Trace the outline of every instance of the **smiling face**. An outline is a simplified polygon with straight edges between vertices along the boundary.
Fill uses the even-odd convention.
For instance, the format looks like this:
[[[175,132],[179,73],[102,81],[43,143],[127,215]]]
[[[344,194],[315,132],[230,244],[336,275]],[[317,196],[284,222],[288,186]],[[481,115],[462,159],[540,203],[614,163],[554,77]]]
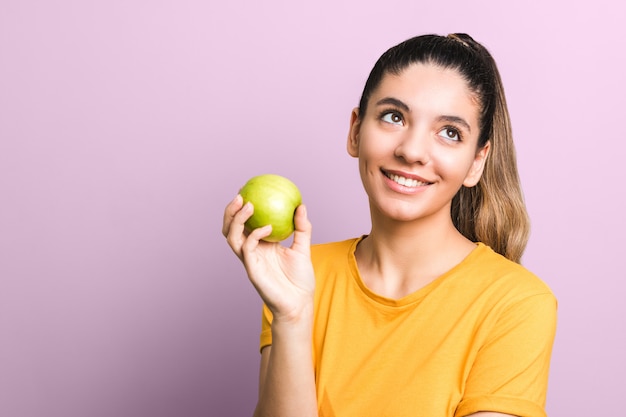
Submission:
[[[397,75],[387,73],[369,98],[366,114],[358,115],[358,109],[353,110],[348,141],[348,152],[354,157],[358,157],[361,179],[369,197],[373,220],[380,216],[402,221],[417,220],[433,216],[450,220],[450,203],[461,186],[472,187],[479,181],[489,149],[489,144],[477,150],[480,107],[469,89],[465,80],[454,70],[421,63],[411,65]]]

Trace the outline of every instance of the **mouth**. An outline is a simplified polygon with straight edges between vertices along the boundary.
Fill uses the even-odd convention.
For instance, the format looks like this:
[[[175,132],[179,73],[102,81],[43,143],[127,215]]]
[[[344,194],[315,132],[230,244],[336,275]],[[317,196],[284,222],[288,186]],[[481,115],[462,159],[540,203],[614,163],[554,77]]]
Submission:
[[[386,171],[382,171],[385,176],[396,183],[402,186],[410,188],[414,188],[422,186],[430,185],[431,183],[413,178],[409,178],[404,176],[392,173]]]

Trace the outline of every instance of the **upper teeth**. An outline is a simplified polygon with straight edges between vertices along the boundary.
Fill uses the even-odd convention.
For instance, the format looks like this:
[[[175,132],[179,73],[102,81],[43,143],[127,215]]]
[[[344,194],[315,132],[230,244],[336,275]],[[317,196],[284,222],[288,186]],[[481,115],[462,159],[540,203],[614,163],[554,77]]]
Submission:
[[[408,187],[415,187],[423,185],[425,185],[428,183],[423,182],[413,179],[403,177],[398,175],[392,174],[388,174],[387,176],[395,182],[401,185]]]

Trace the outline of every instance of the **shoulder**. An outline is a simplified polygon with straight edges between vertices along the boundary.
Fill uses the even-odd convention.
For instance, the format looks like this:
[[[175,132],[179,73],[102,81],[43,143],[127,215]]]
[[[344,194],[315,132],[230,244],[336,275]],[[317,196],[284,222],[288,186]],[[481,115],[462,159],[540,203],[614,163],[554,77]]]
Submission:
[[[512,261],[497,253],[487,246],[479,243],[477,248],[453,271],[452,276],[442,285],[446,298],[459,305],[471,305],[492,316],[501,314],[510,309],[527,308],[537,308],[540,304],[542,309],[556,309],[557,301],[550,287],[540,278],[524,266]]]
[[[358,237],[339,241],[312,245],[311,250],[311,259],[316,277],[318,290],[328,285],[333,286],[338,282],[347,283],[346,277],[354,277],[358,275],[358,268],[356,263],[355,252],[357,245],[362,238]]]
[[[339,241],[315,244],[311,246],[311,257],[314,264],[325,261],[336,259],[346,260],[354,254],[354,251],[358,243],[363,237],[357,237]]]
[[[477,281],[484,281],[485,285],[508,288],[514,288],[521,293],[536,294],[552,294],[550,287],[540,278],[531,271],[521,264],[512,261],[497,253],[487,245],[479,243],[477,249],[466,259],[467,273],[472,275]]]

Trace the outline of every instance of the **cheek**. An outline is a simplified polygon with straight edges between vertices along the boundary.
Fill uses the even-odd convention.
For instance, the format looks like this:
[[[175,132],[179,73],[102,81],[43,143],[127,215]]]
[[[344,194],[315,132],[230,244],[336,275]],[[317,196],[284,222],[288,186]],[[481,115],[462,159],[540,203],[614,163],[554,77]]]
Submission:
[[[387,164],[390,157],[393,157],[393,150],[390,150],[389,147],[383,146],[385,141],[376,140],[372,137],[363,136],[359,150],[359,168],[360,174],[363,180],[374,177],[379,173],[380,166]]]
[[[385,152],[385,151],[381,145],[381,141],[376,140],[368,134],[365,133],[360,136],[359,157],[361,162],[371,161],[379,159]]]
[[[440,176],[463,181],[471,169],[474,159],[474,154],[443,152],[441,152],[433,155],[433,161],[436,162]]]
[[[360,138],[360,153],[365,157],[372,160],[392,157],[395,155],[398,139],[399,141],[397,134],[379,129],[368,124],[363,127]]]

